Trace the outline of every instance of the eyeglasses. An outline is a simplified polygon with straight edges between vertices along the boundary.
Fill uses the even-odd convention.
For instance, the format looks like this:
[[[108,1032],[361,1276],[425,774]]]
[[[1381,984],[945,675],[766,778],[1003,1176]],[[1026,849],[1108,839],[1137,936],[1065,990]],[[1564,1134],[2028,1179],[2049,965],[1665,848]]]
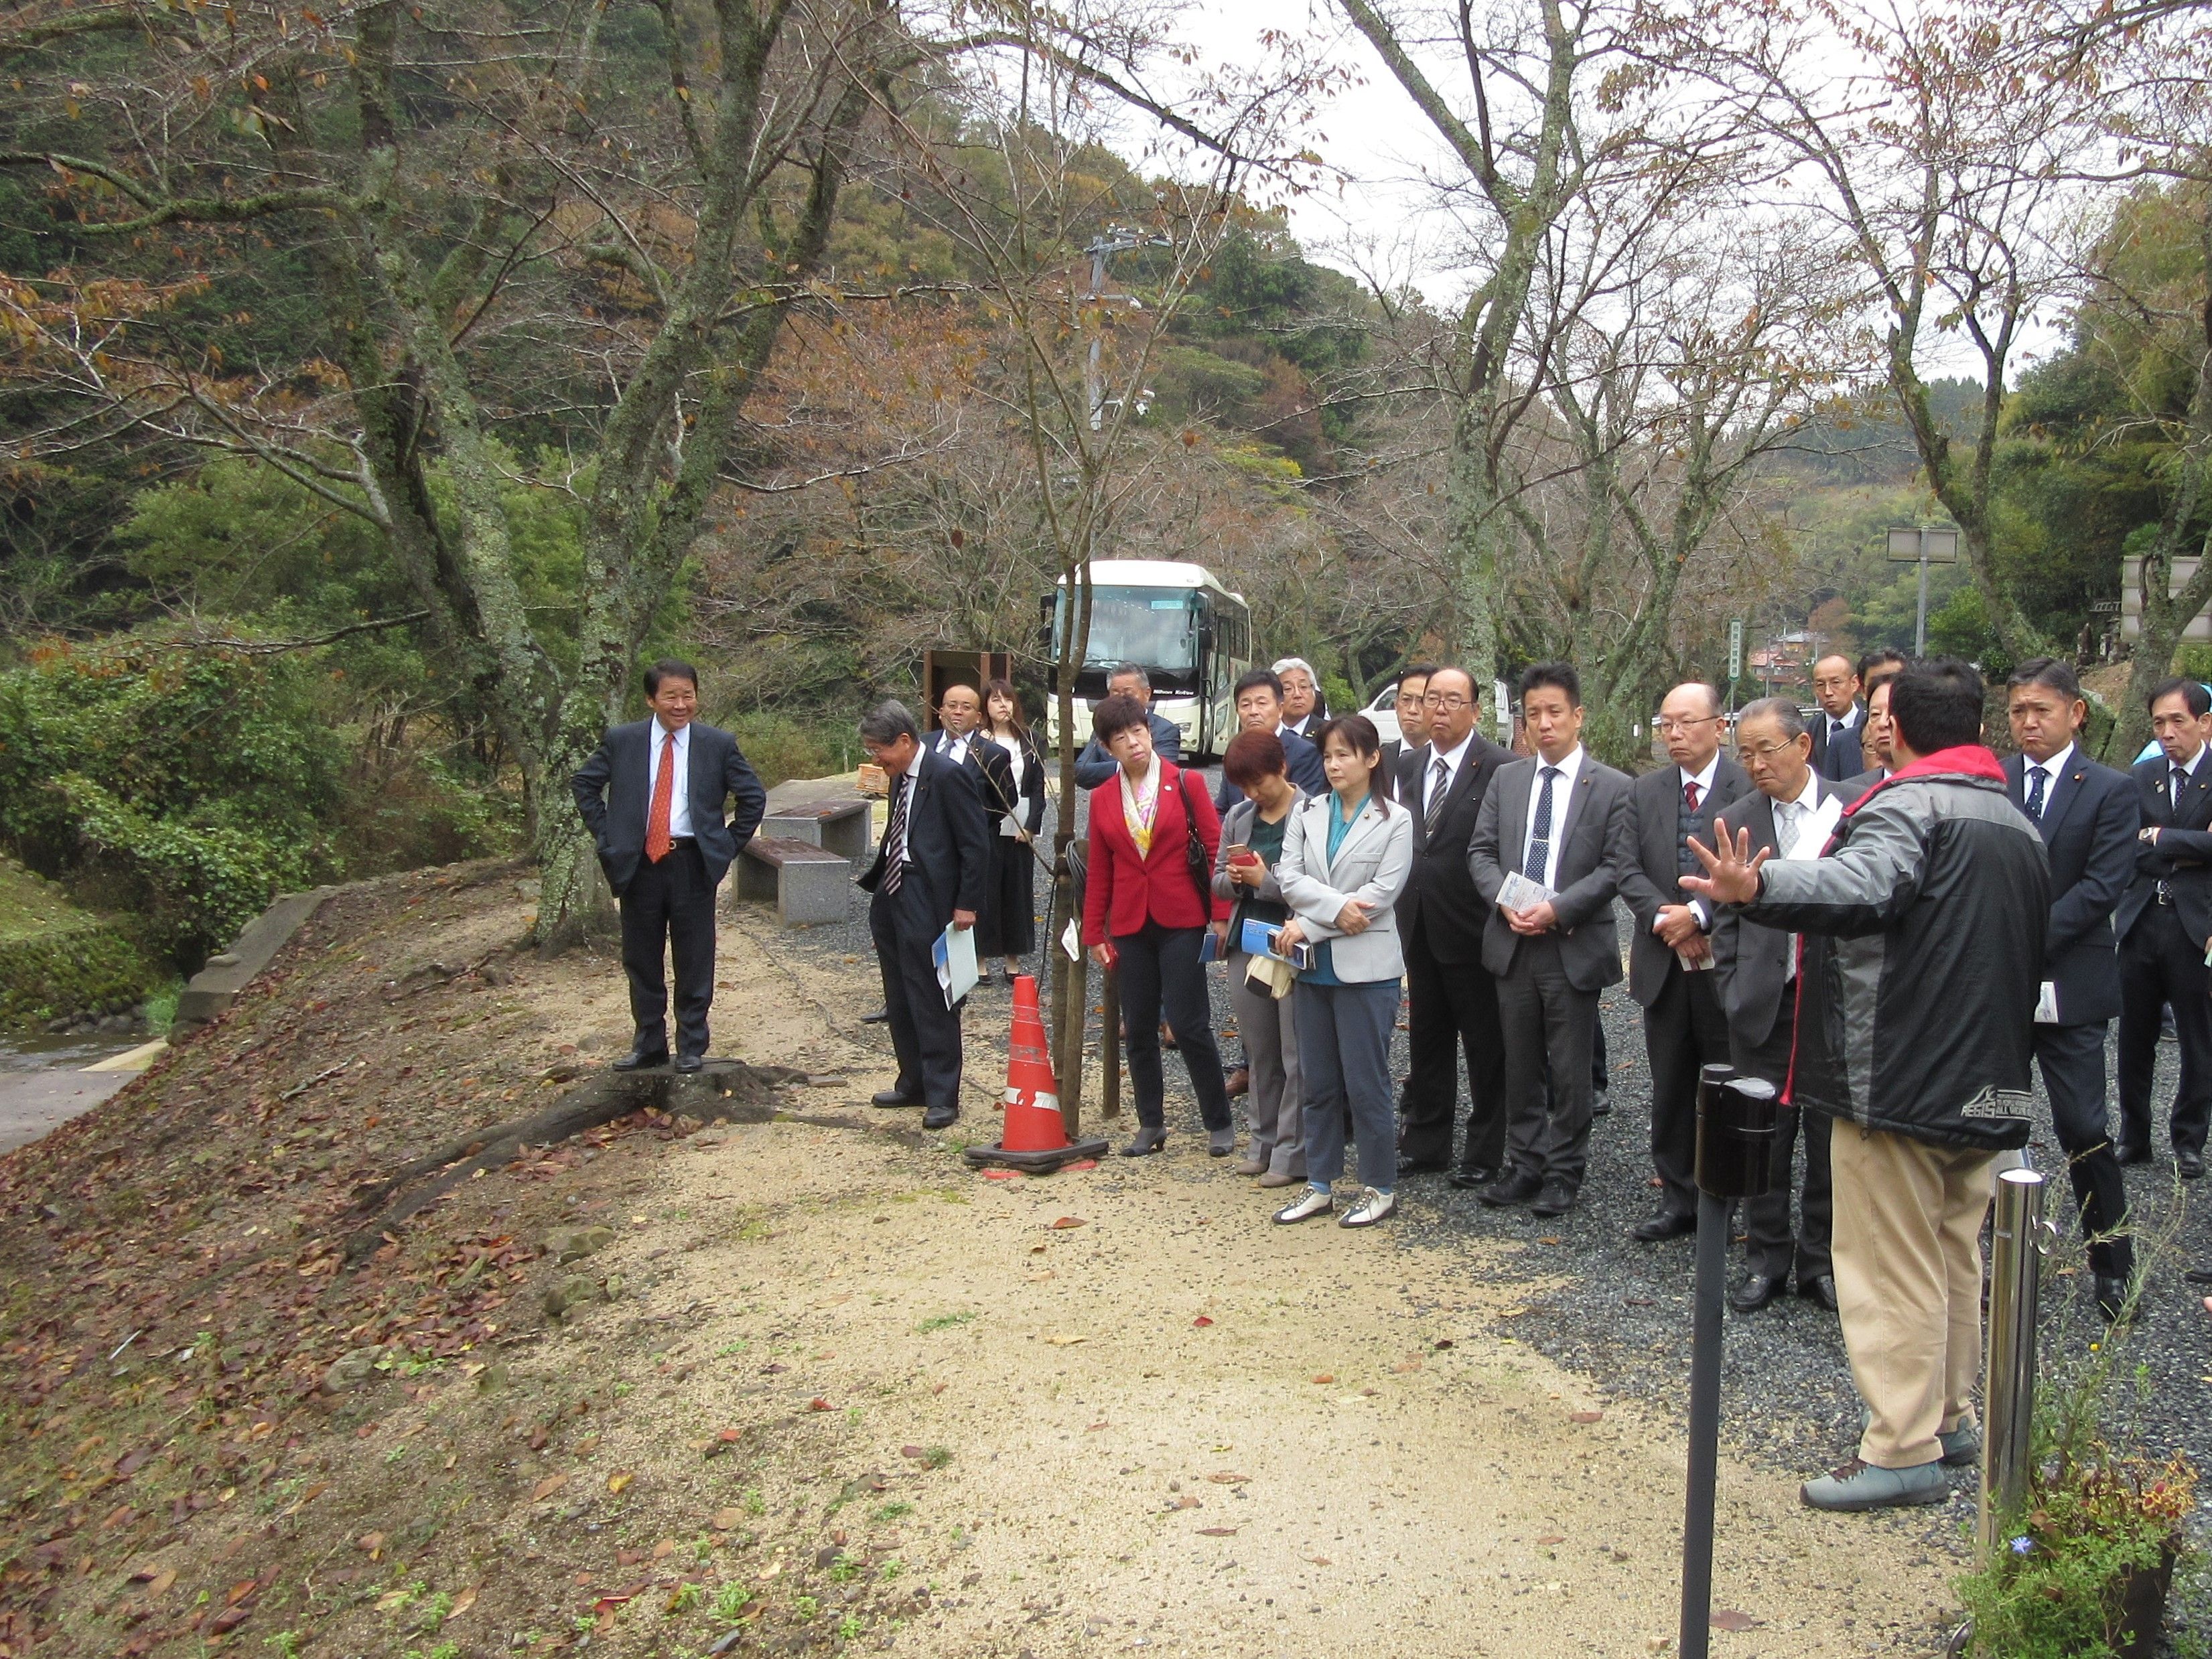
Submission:
[[[1454,694],[1427,693],[1422,700],[1425,704],[1446,709],[1471,706],[1474,700]]]
[[[1765,758],[1795,749],[1796,740],[1792,740],[1761,746],[1739,745],[1738,753],[1741,759],[1747,762]]]
[[[1717,715],[1707,717],[1696,717],[1684,720],[1663,718],[1655,721],[1655,730],[1663,736],[1684,732],[1692,726],[1723,720],[1723,716]]]

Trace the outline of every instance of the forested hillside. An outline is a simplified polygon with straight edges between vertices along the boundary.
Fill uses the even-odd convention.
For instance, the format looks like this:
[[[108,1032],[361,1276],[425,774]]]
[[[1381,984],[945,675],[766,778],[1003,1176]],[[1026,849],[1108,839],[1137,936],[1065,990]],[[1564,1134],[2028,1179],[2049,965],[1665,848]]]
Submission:
[[[2193,110],[2114,94],[2189,58],[2186,26],[2112,37],[2057,11],[1869,23],[1863,76],[1836,85],[1813,33],[1739,29],[1733,12],[1590,12],[1564,33],[1496,15],[1463,63],[1427,63],[1393,17],[1346,0],[1343,38],[1267,33],[1245,62],[1199,64],[1170,12],[905,17],[864,1],[805,11],[725,1],[348,8],[30,0],[0,23],[12,94],[0,112],[0,842],[147,921],[150,945],[189,965],[279,887],[526,846],[544,869],[547,943],[605,924],[605,901],[568,805],[566,776],[661,650],[702,660],[707,704],[774,777],[842,766],[858,708],[913,686],[928,647],[999,647],[1042,698],[1039,599],[1091,556],[1194,559],[1250,599],[1261,652],[1311,657],[1339,697],[1364,697],[1413,653],[1461,654],[1489,673],[1564,654],[1585,671],[1598,749],[1626,758],[1668,684],[1723,671],[1729,622],[1855,647],[1910,641],[1913,574],[1881,550],[1889,524],[1956,521],[1966,556],[1933,582],[1930,641],[1998,667],[2041,648],[2104,650],[2124,553],[2154,568],[2140,675],[2160,672],[2212,580],[2162,597],[2204,534],[2206,211]],[[1434,292],[1290,234],[1295,191],[1340,187],[1314,136],[1366,51],[1450,157],[1420,231],[1437,246]],[[1942,122],[1910,93],[1934,52],[1949,80]],[[2121,131],[2141,164],[2119,185],[2091,165]]]

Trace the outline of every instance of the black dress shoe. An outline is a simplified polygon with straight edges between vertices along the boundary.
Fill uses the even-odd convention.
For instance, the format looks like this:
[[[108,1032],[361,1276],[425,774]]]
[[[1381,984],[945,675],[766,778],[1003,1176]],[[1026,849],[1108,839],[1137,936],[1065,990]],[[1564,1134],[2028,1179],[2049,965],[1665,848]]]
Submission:
[[[1594,1091],[1591,1115],[1594,1118],[1609,1115],[1613,1110],[1608,1091]]]
[[[2123,1165],[2148,1164],[2153,1161],[2148,1146],[2131,1146],[2115,1142],[2114,1152],[2117,1161]]]
[[[1786,1276],[1752,1274],[1741,1282],[1729,1295],[1730,1305],[1741,1313],[1756,1311],[1770,1304],[1784,1293],[1787,1286]]]
[[[1693,1212],[1670,1210],[1663,1212],[1637,1224],[1632,1231],[1632,1237],[1638,1242],[1654,1243],[1695,1232],[1698,1224]]]
[[[704,1063],[703,1056],[696,1054],[684,1054],[678,1057],[674,1063],[674,1069],[678,1073],[694,1074],[702,1071]]]
[[[2203,1178],[2205,1173],[2205,1163],[2203,1155],[2199,1152],[2176,1150],[2175,1157],[2178,1173],[2182,1181],[2194,1181]]]
[[[926,1113],[921,1126],[927,1130],[940,1130],[950,1127],[957,1121],[959,1115],[956,1109],[932,1109]]]
[[[862,1024],[880,1024],[887,1022],[889,1017],[887,1006],[880,1008],[861,1016],[860,1019]]]
[[[2097,1273],[2094,1276],[2094,1291],[2100,1314],[2108,1324],[2118,1323],[2128,1311],[2128,1280],[2124,1276]]]
[[[1490,1207],[1509,1207],[1528,1203],[1534,1198],[1541,1189],[1542,1183],[1540,1177],[1533,1172],[1513,1171],[1504,1175],[1487,1187],[1480,1190],[1478,1195],[1481,1203]]]
[[[1530,1206],[1531,1214],[1539,1218],[1550,1219],[1564,1216],[1571,1211],[1576,1202],[1576,1193],[1562,1180],[1554,1179],[1544,1182]]]
[[[1833,1274],[1820,1274],[1800,1281],[1797,1292],[1802,1297],[1816,1303],[1831,1313],[1839,1313],[1839,1297]]]
[[[2202,1286],[2212,1286],[2212,1268],[2186,1270],[2183,1275],[2185,1282]]]
[[[920,1095],[910,1094],[896,1088],[877,1091],[871,1098],[871,1105],[882,1108],[896,1108],[909,1107],[922,1104]]]
[[[1488,1166],[1461,1166],[1451,1171],[1448,1177],[1450,1185],[1460,1189],[1479,1189],[1490,1184],[1498,1178],[1498,1171]]]
[[[1416,1158],[1401,1154],[1397,1158],[1396,1174],[1401,1177],[1422,1174],[1443,1172],[1448,1167],[1446,1161],[1440,1158]]]
[[[635,1050],[613,1062],[612,1067],[615,1071],[625,1073],[661,1066],[667,1063],[669,1057],[665,1049],[648,1052]]]

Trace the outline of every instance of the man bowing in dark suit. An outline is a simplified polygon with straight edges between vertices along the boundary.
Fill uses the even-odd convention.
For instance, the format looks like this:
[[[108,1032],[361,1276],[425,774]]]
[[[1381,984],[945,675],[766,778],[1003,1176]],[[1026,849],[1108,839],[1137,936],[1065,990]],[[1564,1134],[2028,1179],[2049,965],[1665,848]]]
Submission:
[[[2122,1164],[2149,1160],[2153,1080],[2163,1005],[2172,1006],[2180,1053],[2179,1078],[2169,1127],[2178,1170],[2185,1180],[2202,1176],[2208,1124],[2212,1124],[2212,976],[2204,962],[2212,938],[2212,766],[2200,723],[2212,709],[2212,696],[2195,680],[2173,678],[2155,687],[2149,700],[2153,732],[2163,753],[2133,768],[2141,817],[2135,878],[2117,913],[2122,1002],[2118,1045],[2119,1127],[2116,1152]]]
[[[2141,810],[2133,779],[2083,757],[2076,743],[2087,711],[2074,669],[2053,658],[2038,658],[2021,664],[2008,679],[2008,722],[2020,752],[2002,762],[2011,797],[2037,825],[2050,860],[2051,903],[2033,1042],[2080,1211],[2100,1307],[2109,1320],[2124,1309],[2133,1264],[2131,1241],[2124,1235],[2125,1199],[2122,1172],[2109,1138],[2105,1055],[2107,1024],[2121,1009],[2112,916],[2134,878]]]
[[[664,948],[673,959],[677,1024],[676,1070],[696,1073],[704,1062],[714,979],[715,889],[765,814],[766,793],[728,732],[696,722],[697,672],[689,663],[663,659],[643,677],[651,718],[611,728],[572,780],[572,790],[620,909],[623,963],[630,993],[635,1032],[632,1051],[614,1066],[624,1071],[666,1063],[668,990],[663,968]],[[725,799],[734,799],[735,814],[726,823],[722,816]]]
[[[1466,1057],[1470,1100],[1465,1140],[1450,1179],[1456,1187],[1481,1188],[1496,1179],[1504,1164],[1507,1110],[1504,1047],[1495,982],[1480,958],[1490,908],[1476,890],[1466,854],[1487,785],[1511,754],[1481,735],[1475,684],[1466,670],[1449,666],[1428,670],[1423,709],[1429,742],[1401,756],[1395,797],[1413,816],[1413,864],[1395,910],[1406,963],[1409,1003],[1409,1059],[1398,1169],[1401,1175],[1451,1168],[1461,1050]]]
[[[1731,1305],[1746,1313],[1763,1308],[1788,1291],[1794,1271],[1798,1293],[1835,1313],[1839,1306],[1832,1256],[1833,1206],[1830,1121],[1785,1103],[1778,1107],[1767,1194],[1745,1202],[1748,1273],[1730,1294]],[[1736,907],[1723,907],[1711,930],[1717,986],[1728,1024],[1730,1062],[1743,1073],[1771,1082],[1780,1095],[1789,1079],[1800,987],[1818,981],[1826,939],[1800,935],[1745,920]],[[1778,696],[1748,704],[1739,715],[1736,736],[1739,760],[1755,789],[1718,818],[1731,836],[1748,834],[1750,854],[1786,860],[1812,860],[1824,849],[1844,804],[1856,797],[1811,769],[1809,734],[1793,700]],[[1802,1185],[1792,1178],[1800,1138],[1805,1146]],[[1792,1197],[1797,1200],[1798,1218],[1792,1228]]]
[[[1630,791],[1630,818],[1636,855],[1620,871],[1620,894],[1634,920],[1629,974],[1631,994],[1644,1011],[1644,1034],[1652,1076],[1650,1142],[1654,1168],[1662,1185],[1659,1212],[1632,1229],[1637,1240],[1655,1242],[1695,1231],[1697,1097],[1701,1066],[1729,1060],[1727,1023],[1712,972],[1711,911],[1678,886],[1681,876],[1704,873],[1688,847],[1692,836],[1709,844],[1715,812],[1735,803],[1751,788],[1742,768],[1719,750],[1724,718],[1718,692],[1705,684],[1674,687],[1662,702],[1656,725],[1674,764],[1637,778]]]
[[[1528,668],[1521,682],[1523,720],[1534,754],[1502,766],[1485,793],[1468,854],[1473,883],[1488,907],[1482,961],[1496,978],[1508,1072],[1510,1169],[1478,1195],[1495,1208],[1527,1203],[1540,1218],[1571,1211],[1586,1170],[1592,1101],[1592,1051],[1601,989],[1623,977],[1613,912],[1620,866],[1634,856],[1628,832],[1628,778],[1586,753],[1579,740],[1584,716],[1576,670],[1557,662]],[[1548,1104],[1544,1080],[1547,1063],[1553,1085]]]
[[[989,872],[989,834],[975,771],[924,745],[910,711],[895,700],[880,705],[859,722],[862,746],[890,781],[886,827],[873,862],[859,884],[873,895],[868,921],[878,957],[899,1074],[893,1087],[872,1097],[878,1107],[925,1106],[924,1127],[939,1129],[957,1121],[963,1061],[960,1010],[948,1006],[938,978],[933,948],[947,928],[972,929],[985,899]]]

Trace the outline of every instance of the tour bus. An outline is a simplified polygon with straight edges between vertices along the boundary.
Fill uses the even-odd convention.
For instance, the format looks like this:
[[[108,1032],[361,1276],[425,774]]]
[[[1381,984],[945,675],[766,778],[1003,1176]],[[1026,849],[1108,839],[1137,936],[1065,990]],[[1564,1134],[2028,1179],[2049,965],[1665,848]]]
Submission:
[[[1089,738],[1091,703],[1105,696],[1108,672],[1122,665],[1144,667],[1154,690],[1154,712],[1177,726],[1185,758],[1217,757],[1237,729],[1233,688],[1237,678],[1253,665],[1249,611],[1242,597],[1225,589],[1211,572],[1198,564],[1170,561],[1100,559],[1091,562],[1091,619],[1085,659],[1073,687],[1075,732],[1079,746]],[[1051,655],[1060,656],[1063,629],[1073,626],[1074,616],[1065,579],[1046,600]],[[1048,671],[1048,739],[1058,743],[1057,675]]]

